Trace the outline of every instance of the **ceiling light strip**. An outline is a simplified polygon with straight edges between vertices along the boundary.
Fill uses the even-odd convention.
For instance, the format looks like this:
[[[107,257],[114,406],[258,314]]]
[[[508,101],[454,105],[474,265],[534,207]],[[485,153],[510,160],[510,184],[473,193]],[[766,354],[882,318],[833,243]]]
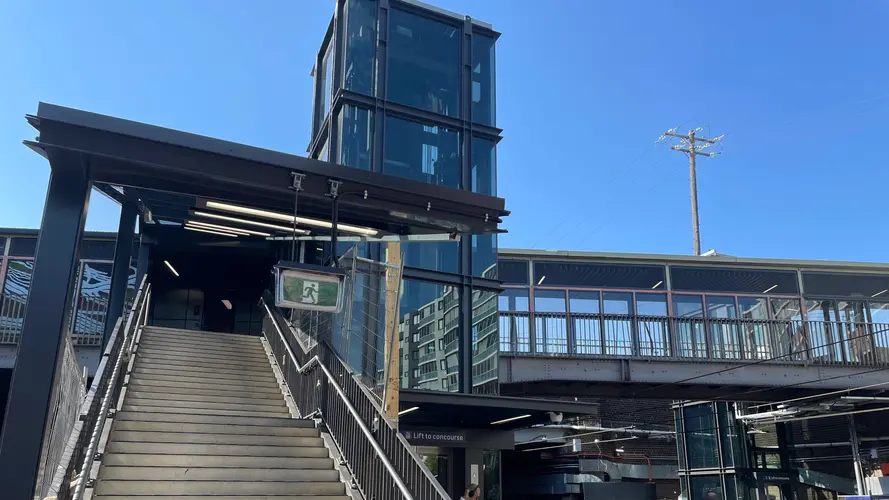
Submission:
[[[193,215],[215,219],[257,226],[269,229],[273,229],[292,233],[294,228],[257,221],[228,216],[209,212],[195,210],[192,211]],[[297,234],[308,234],[309,231],[302,229],[296,229]]]
[[[269,233],[227,226],[218,225],[194,220],[187,220],[185,225],[191,225],[206,228],[246,235],[263,236],[267,237],[272,235]]]
[[[212,201],[206,201],[206,208],[220,210],[267,218],[292,223],[295,219],[298,224],[328,229],[332,228],[331,222],[321,220],[302,217],[296,217],[286,214],[225,203]],[[379,231],[365,227],[355,226],[347,224],[337,224],[338,230],[361,234],[369,236],[375,236]]]
[[[171,265],[169,261],[165,260],[164,259],[164,263],[171,272],[177,277],[179,277],[180,276],[177,270]]]
[[[509,422],[518,420],[531,417],[530,413],[524,415],[518,416],[496,421],[490,423],[490,425],[496,425]]]
[[[239,235],[235,234],[229,233],[207,229],[200,228],[191,226],[187,226],[183,228],[186,230],[199,232],[211,234],[224,236],[231,237],[236,237]]]

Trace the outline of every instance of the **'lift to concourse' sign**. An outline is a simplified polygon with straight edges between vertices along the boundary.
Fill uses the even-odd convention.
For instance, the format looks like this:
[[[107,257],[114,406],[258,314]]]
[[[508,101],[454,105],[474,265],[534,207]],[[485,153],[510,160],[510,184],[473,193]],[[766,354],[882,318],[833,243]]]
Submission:
[[[338,269],[292,263],[280,263],[275,267],[276,285],[276,305],[284,308],[301,309],[331,312],[338,312],[342,309],[345,273]]]

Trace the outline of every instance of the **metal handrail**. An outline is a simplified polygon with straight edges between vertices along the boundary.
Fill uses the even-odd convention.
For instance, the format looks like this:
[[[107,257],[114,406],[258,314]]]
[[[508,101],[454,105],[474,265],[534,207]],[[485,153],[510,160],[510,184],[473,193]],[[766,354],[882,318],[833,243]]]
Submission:
[[[279,335],[285,348],[296,366],[297,372],[304,373],[311,367],[315,365],[321,368],[328,380],[344,403],[349,412],[358,425],[362,433],[369,442],[375,453],[401,492],[405,499],[413,500],[413,496],[395,469],[367,426],[358,413],[337,381],[320,360],[317,354],[300,367],[298,360],[277,323],[274,319],[273,314],[265,300],[262,300],[263,305],[269,315],[273,319],[272,323]]]
[[[150,286],[144,278],[140,289],[133,303],[133,308],[128,316],[126,324],[123,329],[119,329],[122,317],[117,320],[114,337],[110,339],[106,351],[107,356],[113,350],[112,346],[118,342],[116,336],[125,335],[119,340],[121,344],[99,409],[99,413],[86,450],[83,465],[80,470],[81,476],[71,500],[81,500],[90,478],[89,477],[96,457],[96,453],[108,414],[113,396],[117,386],[116,378],[118,378],[124,357],[132,348],[132,343],[127,341],[137,312],[139,317],[136,326],[142,321],[144,309],[150,289]],[[132,334],[136,333],[134,328]],[[107,365],[103,368],[107,369]]]

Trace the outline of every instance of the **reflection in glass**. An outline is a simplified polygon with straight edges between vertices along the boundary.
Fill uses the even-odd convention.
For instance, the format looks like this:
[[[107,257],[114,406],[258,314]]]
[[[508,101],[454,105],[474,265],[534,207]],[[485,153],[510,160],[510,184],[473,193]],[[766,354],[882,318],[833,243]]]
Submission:
[[[674,328],[676,339],[678,355],[684,357],[706,358],[707,354],[704,333],[702,298],[700,295],[683,295],[673,294],[673,314],[676,318]]]
[[[495,41],[493,37],[474,33],[472,51],[472,121],[493,126],[495,125]]]
[[[471,189],[473,192],[495,196],[497,195],[496,145],[494,141],[476,137],[472,137],[471,170]]]
[[[667,314],[667,301],[666,294],[644,293],[636,293],[636,311],[638,315],[639,354],[643,356],[665,356],[671,353]]]
[[[401,351],[402,358],[401,369],[401,387],[406,388],[453,392],[459,392],[459,340],[460,336],[459,291],[451,286],[403,279],[399,308]]]
[[[5,279],[0,297],[0,340],[4,343],[16,343],[21,332],[30,284],[33,271],[33,261],[8,259]]]
[[[618,355],[634,355],[634,349],[633,342],[634,322],[632,317],[633,311],[633,294],[622,292],[603,292],[604,331],[605,345],[605,354]]]
[[[766,298],[744,297],[737,297],[741,320],[741,332],[744,349],[744,359],[767,359],[772,357],[774,351],[773,346],[774,338],[771,332],[773,328],[779,326],[768,323],[768,304]]]
[[[317,135],[323,121],[327,115],[331,104],[332,64],[333,43],[329,43],[326,51],[321,63],[321,67],[319,73],[319,79],[317,88],[320,93],[318,97],[318,106],[316,109],[316,127],[315,134]]]
[[[501,500],[501,454],[499,450],[484,450],[483,455],[484,481],[484,491],[481,498],[485,500]]]
[[[406,267],[412,267],[452,273],[458,273],[459,257],[459,242],[453,241],[430,242],[416,241],[414,242],[404,242],[400,244],[404,257],[403,262]]]
[[[499,318],[500,344],[500,350],[504,352],[529,352],[530,344],[529,305],[528,289],[503,289],[498,298],[498,308],[501,313]],[[507,311],[510,314],[502,314]]]
[[[889,362],[889,302],[870,302],[868,305],[872,324],[873,336],[877,362]]]
[[[373,111],[350,105],[344,105],[339,114],[340,140],[340,153],[339,164],[364,170],[372,170],[372,164],[371,152],[373,145]]]
[[[846,361],[861,362],[871,360],[874,352],[874,346],[873,339],[870,333],[866,315],[867,305],[864,301],[838,301],[837,305],[839,324],[839,329],[844,340],[842,346]]]
[[[826,300],[806,300],[808,339],[810,346],[810,356],[811,360],[834,361],[843,361],[843,353],[841,324],[838,320],[834,301]]]
[[[706,295],[707,315],[709,319],[710,341],[710,354],[713,359],[736,359],[740,358],[741,348],[739,343],[738,330],[736,322],[737,314],[734,296],[724,296]]]
[[[787,355],[794,353],[790,359],[801,360],[808,359],[810,353],[806,350],[810,348],[809,329],[802,319],[802,309],[799,299],[784,299],[772,298],[770,304],[772,318],[776,320],[772,330],[774,336],[772,349],[775,355]]]
[[[75,342],[81,345],[101,345],[101,341],[104,331],[104,324],[107,311],[111,281],[112,263],[105,263],[84,262],[82,266],[80,286],[80,291],[77,297],[73,333],[75,337]]]
[[[499,345],[498,292],[474,289],[472,293],[472,337],[471,341],[472,355],[472,393],[499,394],[499,376],[498,365]]]
[[[738,424],[735,422],[732,404],[724,402],[717,402],[720,437],[722,445],[723,467],[741,467],[745,465],[744,456],[744,434],[739,432]]]
[[[537,289],[534,294],[535,320],[535,344],[536,352],[543,353],[567,353],[567,326],[565,313],[566,309],[566,292],[562,290],[549,290]]]
[[[498,279],[497,252],[497,236],[494,234],[485,234],[483,235],[472,235],[471,239],[472,251],[472,275],[479,276],[489,279]]]
[[[460,47],[461,33],[457,27],[400,10],[392,8],[389,13],[388,66],[388,81],[387,98],[393,101],[449,116],[459,117],[460,76]]]
[[[711,493],[715,493],[715,500],[726,500],[729,498],[724,496],[722,490],[720,476],[716,475],[710,475],[708,476],[693,476],[689,477],[689,481],[690,493],[689,500],[713,500],[714,498]]]
[[[693,469],[718,467],[718,446],[715,421],[712,402],[684,408],[684,418],[685,436],[688,454],[688,468]]]
[[[602,347],[600,305],[600,293],[595,291],[569,291],[569,308],[571,315],[571,326],[575,343],[576,354],[602,354]]]
[[[460,187],[460,167],[461,157],[459,133],[443,127],[427,125],[387,115],[386,119],[385,154],[383,165],[383,172],[388,174],[441,186]]]
[[[343,85],[345,89],[369,95],[374,95],[373,83],[374,77],[376,34],[376,0],[348,0],[346,7],[347,11],[344,43],[345,75]]]

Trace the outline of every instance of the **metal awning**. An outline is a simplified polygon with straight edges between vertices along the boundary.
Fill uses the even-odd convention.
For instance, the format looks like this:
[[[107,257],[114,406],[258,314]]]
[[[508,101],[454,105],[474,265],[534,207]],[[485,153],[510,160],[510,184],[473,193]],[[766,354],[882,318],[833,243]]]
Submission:
[[[254,219],[251,210],[292,216],[294,206],[293,173],[305,174],[299,198],[298,216],[308,219],[330,222],[332,214],[332,183],[337,189],[339,224],[375,229],[377,236],[427,234],[481,234],[502,232],[498,226],[507,213],[503,199],[354,168],[122,119],[44,103],[39,104],[37,115],[27,115],[27,121],[40,132],[38,139],[24,143],[51,160],[52,168],[82,168],[88,170],[96,188],[117,201],[134,203],[144,212],[150,212],[154,221],[179,223],[193,216],[196,210],[242,219]],[[299,227],[315,234],[323,234],[330,229],[316,223],[313,227]],[[213,208],[214,204],[241,208],[241,213]],[[275,225],[292,226],[287,221]]]
[[[552,423],[551,417],[559,413],[562,419],[597,414],[598,404],[580,402],[473,394],[467,394],[401,389],[399,393],[400,423],[409,426],[440,426],[445,425],[469,428],[484,428],[502,430],[525,428],[533,425]]]

